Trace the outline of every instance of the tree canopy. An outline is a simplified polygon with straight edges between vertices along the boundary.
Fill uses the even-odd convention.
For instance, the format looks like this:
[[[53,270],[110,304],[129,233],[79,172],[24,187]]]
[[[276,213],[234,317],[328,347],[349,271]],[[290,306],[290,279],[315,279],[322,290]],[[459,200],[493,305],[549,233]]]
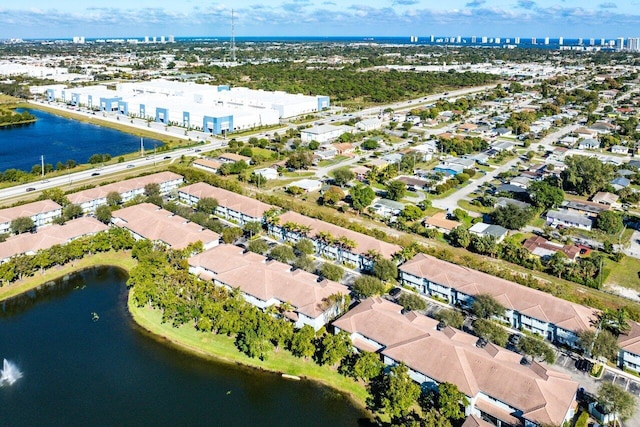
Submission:
[[[605,164],[595,157],[590,157],[576,155],[572,156],[567,156],[564,161],[566,166],[561,175],[563,182],[563,188],[575,191],[581,195],[591,195],[606,186],[613,177],[613,166],[609,164]]]

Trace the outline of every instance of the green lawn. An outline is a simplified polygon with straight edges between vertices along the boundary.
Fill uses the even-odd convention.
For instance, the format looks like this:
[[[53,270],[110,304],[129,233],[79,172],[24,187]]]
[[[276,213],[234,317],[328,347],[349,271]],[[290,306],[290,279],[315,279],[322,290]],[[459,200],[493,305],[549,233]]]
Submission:
[[[466,210],[482,214],[486,214],[490,213],[494,210],[492,207],[478,206],[471,203],[470,201],[462,199],[458,201],[458,206]]]
[[[146,330],[180,348],[205,357],[232,364],[239,364],[263,370],[297,376],[319,382],[347,394],[355,403],[364,408],[368,394],[363,384],[341,375],[333,368],[319,366],[312,361],[299,358],[284,350],[274,351],[270,353],[264,361],[246,356],[236,349],[233,338],[207,333],[200,332],[190,325],[184,325],[179,328],[175,328],[168,324],[161,322],[161,311],[147,307],[135,307],[130,293],[128,306],[134,320]]]
[[[638,274],[640,271],[640,259],[627,256],[618,263],[612,260],[606,259],[603,266],[605,271],[608,271],[608,276],[606,277],[605,284],[613,284],[640,291],[640,277]]]
[[[325,167],[335,165],[349,159],[349,157],[340,155],[331,159],[325,160],[318,162],[318,166],[321,167]]]

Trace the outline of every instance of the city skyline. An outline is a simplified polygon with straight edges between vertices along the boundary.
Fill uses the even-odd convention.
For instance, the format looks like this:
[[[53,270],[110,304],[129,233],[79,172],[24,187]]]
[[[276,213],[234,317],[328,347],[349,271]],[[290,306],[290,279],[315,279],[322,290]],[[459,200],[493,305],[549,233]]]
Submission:
[[[291,0],[277,1],[265,0],[257,4],[256,0],[241,0],[200,4],[192,0],[181,2],[170,2],[163,0],[140,0],[133,5],[123,0],[111,0],[108,7],[96,0],[82,2],[59,0],[53,8],[48,0],[32,0],[27,7],[0,7],[0,39],[17,38],[70,38],[76,35],[88,37],[141,37],[147,35],[203,36],[226,37],[230,36],[231,8],[235,11],[235,36],[414,36],[425,37],[431,34],[448,35],[503,37],[509,36],[566,38],[593,37],[599,38],[634,37],[640,24],[640,0],[632,0],[613,2],[604,0],[585,6],[582,0],[521,0],[511,1],[489,0],[453,0],[441,5],[429,0],[370,0],[365,3],[361,0]]]

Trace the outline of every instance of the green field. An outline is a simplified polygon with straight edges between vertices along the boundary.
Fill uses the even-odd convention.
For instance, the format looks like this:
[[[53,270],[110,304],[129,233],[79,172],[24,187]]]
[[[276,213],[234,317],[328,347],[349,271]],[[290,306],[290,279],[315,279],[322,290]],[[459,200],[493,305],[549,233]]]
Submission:
[[[604,264],[604,270],[610,272],[606,278],[605,284],[613,284],[639,291],[640,293],[640,259],[627,256],[618,263],[607,259]]]

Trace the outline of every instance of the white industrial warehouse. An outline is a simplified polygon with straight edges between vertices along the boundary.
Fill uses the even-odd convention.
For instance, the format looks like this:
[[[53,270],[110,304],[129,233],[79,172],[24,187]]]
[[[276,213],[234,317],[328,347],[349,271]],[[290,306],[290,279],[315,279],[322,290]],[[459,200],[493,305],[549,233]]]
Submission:
[[[46,87],[43,92],[47,100],[64,102],[69,104],[131,117],[136,117],[167,124],[218,134],[277,124],[281,118],[288,118],[320,111],[329,107],[330,101],[328,96],[311,96],[274,91],[254,90],[242,87],[233,88],[223,85],[215,86],[185,82],[178,82],[159,79],[154,81],[131,83],[119,83],[114,90],[101,85],[73,88],[66,88],[58,85]]]

